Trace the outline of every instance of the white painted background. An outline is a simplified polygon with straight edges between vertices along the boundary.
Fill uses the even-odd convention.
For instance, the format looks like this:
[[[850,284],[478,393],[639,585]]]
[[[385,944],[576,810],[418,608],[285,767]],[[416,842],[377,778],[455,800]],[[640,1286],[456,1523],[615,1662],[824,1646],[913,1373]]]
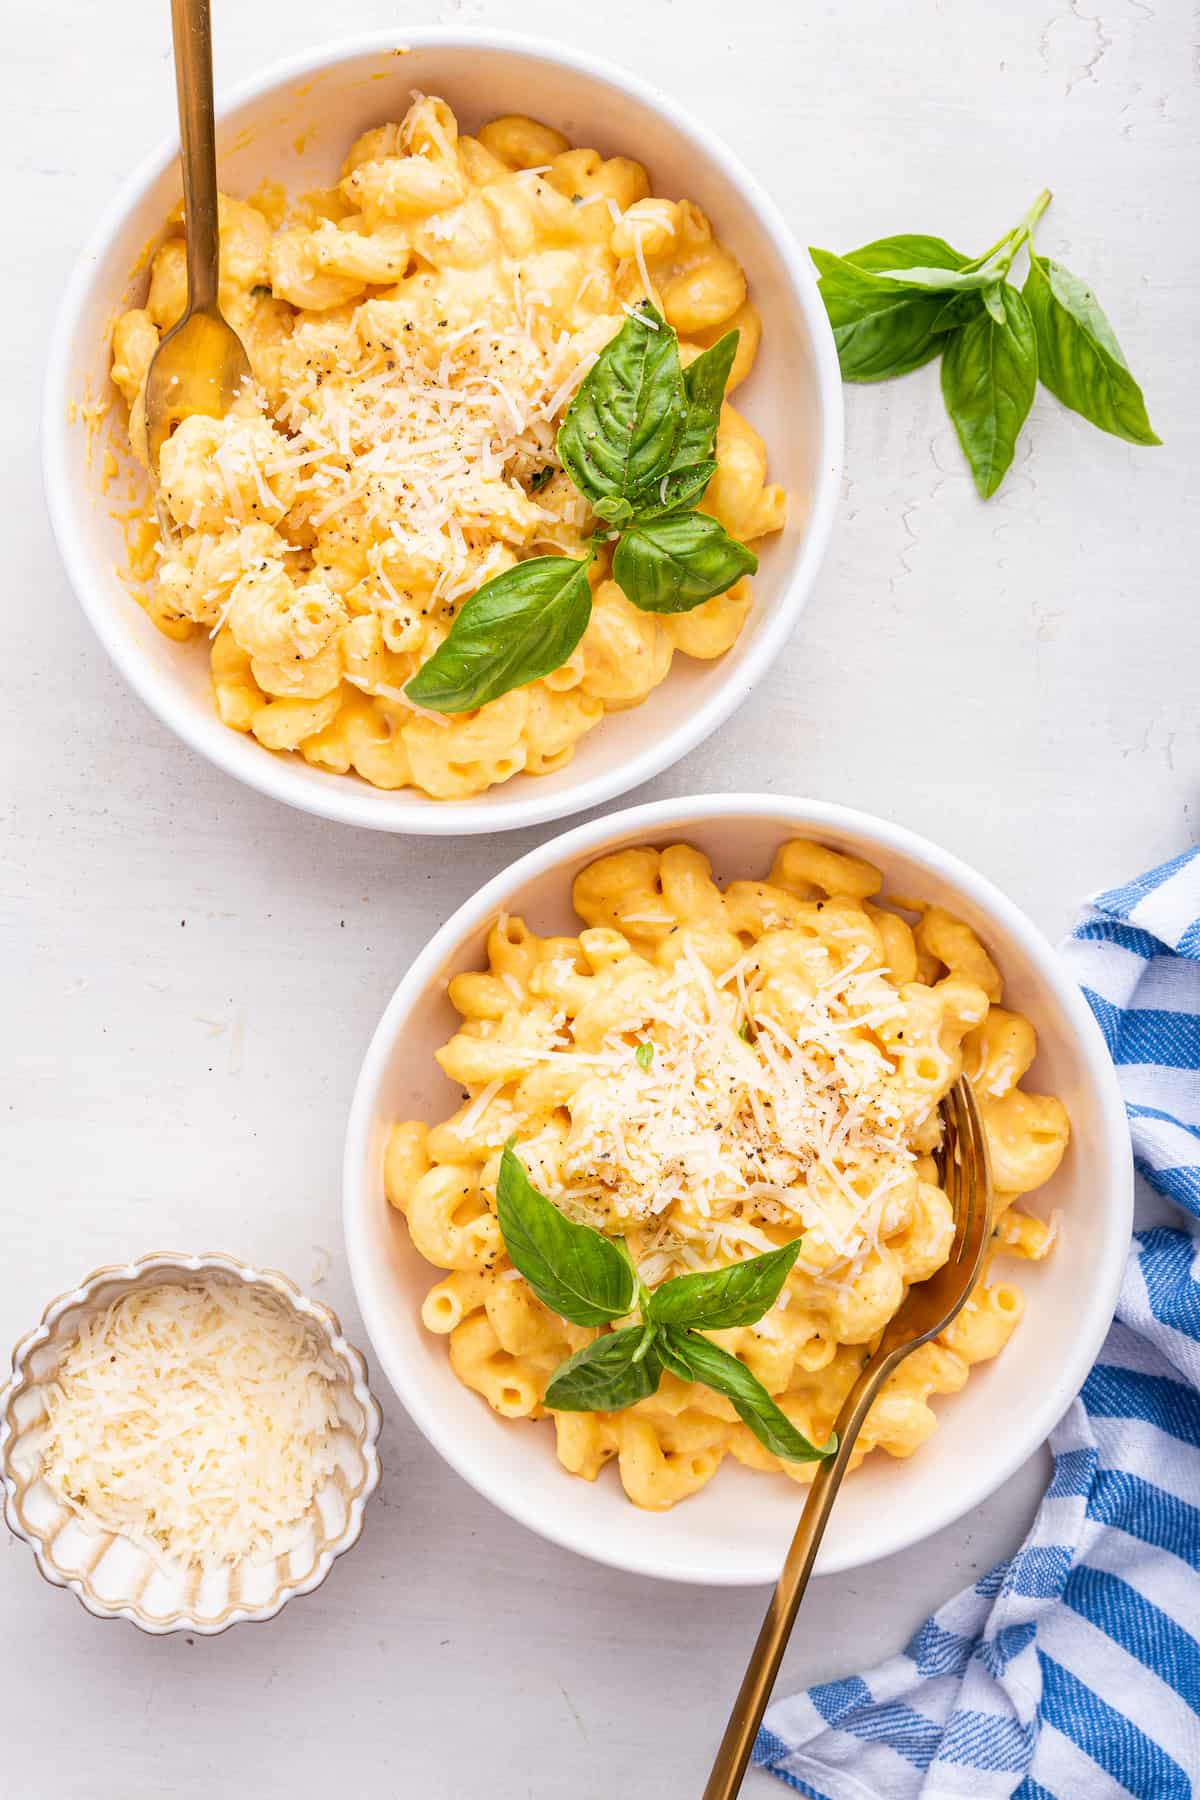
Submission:
[[[897,385],[848,392],[847,482],[831,553],[800,629],[768,681],[717,738],[632,799],[731,786],[817,794],[902,820],[974,862],[1058,935],[1082,895],[1178,851],[1195,836],[1200,540],[1198,29],[1187,0],[609,0],[592,7],[542,1],[217,1],[217,87],[344,29],[478,21],[555,35],[621,60],[715,124],[773,191],[803,239],[839,249],[889,231],[923,228],[979,249],[1022,215],[1043,183],[1057,192],[1039,242],[1095,283],[1144,388],[1165,448],[1140,452],[1096,433],[1041,394],[1007,485],[985,508],[975,499],[929,369]],[[0,137],[6,224],[0,274],[5,705],[0,708],[0,1185],[0,1346],[34,1323],[44,1302],[95,1265],[161,1246],[224,1247],[314,1281],[359,1334],[339,1239],[338,1159],[348,1096],[370,1030],[404,964],[450,909],[542,834],[424,846],[306,820],[237,787],[171,740],[111,671],[68,592],[44,518],[34,441],[44,341],[63,278],[99,207],[173,120],[173,91],[165,0],[8,0]],[[353,1794],[365,1800],[688,1800],[696,1794],[765,1597],[640,1584],[548,1547],[491,1509],[442,1465],[392,1404],[383,1443],[387,1475],[361,1545],[313,1596],[267,1626],[193,1644],[99,1623],[38,1579],[24,1545],[0,1541],[0,1793],[32,1800]],[[850,1671],[899,1646],[928,1610],[1018,1542],[1045,1473],[1039,1457],[979,1512],[906,1558],[815,1584],[784,1671],[784,1687]],[[746,1793],[782,1791],[753,1775]]]

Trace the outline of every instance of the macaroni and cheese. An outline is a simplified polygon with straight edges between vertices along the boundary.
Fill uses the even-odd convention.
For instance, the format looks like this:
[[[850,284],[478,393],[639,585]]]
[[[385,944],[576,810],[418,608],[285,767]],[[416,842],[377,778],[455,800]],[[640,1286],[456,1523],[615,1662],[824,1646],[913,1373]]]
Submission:
[[[488,579],[534,554],[584,555],[597,522],[558,461],[555,429],[584,375],[639,301],[649,298],[677,333],[684,366],[731,328],[740,333],[730,390],[750,372],[761,330],[741,269],[694,203],[656,198],[640,163],[572,147],[560,133],[525,117],[503,117],[464,137],[443,100],[418,96],[403,120],[367,132],[350,148],[339,183],[285,218],[279,205],[221,197],[221,307],[246,344],[255,383],[226,418],[185,418],[160,453],[160,491],[181,539],[165,545],[146,605],[169,637],[209,636],[214,702],[224,723],[322,768],[447,799],[473,795],[520,772],[553,772],[571,759],[576,742],[609,712],[638,704],[667,676],[674,654],[715,659],[734,643],[752,602],[748,579],[687,612],[669,616],[638,611],[613,580],[608,546],[588,571],[594,601],[586,634],[560,669],[452,718],[406,701],[403,687],[446,637],[460,605]],[[183,238],[171,235],[154,255],[146,304],[121,316],[114,329],[112,378],[130,406],[130,444],[144,458],[145,376],[161,338],[183,313],[187,285]],[[704,507],[743,543],[782,528],[787,497],[767,482],[765,446],[749,423],[725,403]]]
[[[1037,1051],[1033,1026],[1002,1006],[1002,977],[973,931],[938,905],[879,903],[880,871],[806,840],[783,843],[765,880],[733,880],[722,892],[704,855],[685,845],[624,850],[585,868],[573,886],[580,935],[539,939],[519,918],[502,916],[489,932],[487,970],[457,974],[448,992],[464,1023],[437,1055],[443,1071],[464,1090],[463,1105],[444,1123],[397,1122],[386,1145],[385,1187],[421,1255],[444,1273],[423,1302],[424,1325],[446,1337],[454,1372],[505,1418],[544,1418],[544,1388],[559,1363],[597,1335],[548,1311],[509,1262],[495,1213],[495,1188],[502,1146],[513,1137],[532,1182],[570,1216],[624,1239],[648,1288],[677,1273],[722,1267],[802,1237],[802,1249],[777,1303],[754,1325],[711,1334],[745,1363],[810,1442],[823,1443],[864,1358],[909,1289],[947,1261],[955,1225],[938,1177],[939,1102],[962,1072],[971,1078],[986,1128],[996,1191],[995,1253],[1040,1260],[1050,1250],[1054,1229],[1013,1203],[1051,1178],[1067,1146],[1069,1123],[1061,1102],[1020,1087]],[[553,1412],[560,1462],[589,1481],[615,1456],[630,1500],[660,1510],[703,1487],[725,1457],[807,1482],[816,1465],[777,1460],[715,1391],[666,1373],[656,1394],[619,1412]],[[875,1402],[856,1445],[855,1464],[874,1447],[906,1457],[935,1429],[929,1396],[962,1388],[972,1364],[997,1355],[1022,1317],[1021,1291],[991,1274],[990,1269],[947,1332],[909,1356]]]

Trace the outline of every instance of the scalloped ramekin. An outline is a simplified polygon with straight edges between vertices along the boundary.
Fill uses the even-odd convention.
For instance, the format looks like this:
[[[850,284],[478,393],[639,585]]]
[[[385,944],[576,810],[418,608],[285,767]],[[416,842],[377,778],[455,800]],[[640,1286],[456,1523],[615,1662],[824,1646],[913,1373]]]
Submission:
[[[382,1414],[369,1388],[363,1356],[345,1340],[338,1318],[328,1307],[303,1295],[290,1280],[275,1270],[252,1268],[230,1255],[156,1252],[126,1264],[102,1267],[48,1305],[39,1324],[13,1350],[11,1378],[0,1392],[0,1477],[3,1481],[5,1518],[11,1530],[30,1545],[41,1574],[51,1583],[71,1590],[91,1614],[103,1619],[123,1618],[152,1635],[181,1630],[212,1636],[239,1622],[262,1622],[275,1616],[291,1597],[317,1589],[337,1558],[359,1540],[366,1503],[379,1482],[378,1438]],[[160,1558],[122,1536],[89,1525],[55,1496],[41,1475],[39,1440],[46,1415],[43,1388],[84,1319],[131,1291],[211,1272],[270,1290],[317,1328],[340,1371],[336,1400],[341,1423],[335,1438],[337,1463],[298,1530],[289,1527],[287,1544],[270,1560],[248,1559],[203,1570]]]

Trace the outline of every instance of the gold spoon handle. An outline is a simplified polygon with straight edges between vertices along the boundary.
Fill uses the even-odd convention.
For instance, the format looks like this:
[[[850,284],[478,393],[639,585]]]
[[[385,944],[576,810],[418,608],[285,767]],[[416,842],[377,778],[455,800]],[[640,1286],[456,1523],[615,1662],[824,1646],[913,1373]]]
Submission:
[[[780,1576],[703,1793],[703,1800],[733,1800],[739,1793],[752,1750],[835,1499],[846,1471],[857,1436],[872,1401],[890,1370],[891,1357],[877,1355],[847,1396],[835,1425],[840,1443],[834,1457],[821,1463],[814,1478]]]
[[[217,302],[219,270],[219,235],[210,12],[209,0],[171,0],[171,10],[180,130],[188,283],[188,311],[211,307]]]

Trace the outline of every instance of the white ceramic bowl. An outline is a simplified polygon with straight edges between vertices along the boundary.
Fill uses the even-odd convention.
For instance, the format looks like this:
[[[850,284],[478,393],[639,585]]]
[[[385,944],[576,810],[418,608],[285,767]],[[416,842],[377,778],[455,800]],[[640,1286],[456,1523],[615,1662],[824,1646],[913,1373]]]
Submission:
[[[239,1622],[270,1620],[293,1596],[311,1592],[325,1579],[335,1560],[359,1540],[366,1504],[378,1483],[380,1410],[370,1391],[363,1357],[345,1340],[334,1312],[305,1296],[278,1271],[252,1268],[224,1254],[188,1255],[162,1251],[124,1265],[103,1267],[47,1306],[40,1324],[13,1349],[11,1377],[0,1391],[0,1473],[7,1524],[32,1548],[40,1572],[49,1582],[72,1590],[91,1614],[104,1619],[122,1618],[155,1635],[180,1630],[212,1636]],[[84,1320],[133,1290],[186,1279],[200,1272],[267,1289],[317,1329],[340,1373],[334,1393],[340,1423],[333,1439],[337,1466],[315,1494],[309,1515],[278,1544],[278,1555],[222,1565],[199,1576],[180,1562],[151,1556],[144,1548],[81,1519],[56,1496],[43,1479],[40,1445],[46,1413],[44,1389]]]
[[[179,195],[176,141],[168,141],[133,176],[101,222],[68,283],[54,332],[45,392],[43,436],[45,482],[52,522],[67,572],[88,618],[121,672],[166,725],[217,766],[274,798],[337,821],[397,832],[454,835],[528,826],[596,806],[661,772],[712,732],[747,695],[786,641],[806,600],[829,537],[842,456],[842,398],[835,348],[811,269],[770,198],[713,134],[646,83],[567,48],[502,33],[432,27],[342,41],[279,65],[236,90],[222,109],[217,141],[222,185],[245,196],[270,176],[295,192],[330,183],[351,140],[366,127],[403,114],[413,88],[443,94],[470,129],[499,112],[527,112],[564,130],[575,141],[645,160],[658,192],[695,198],[743,264],[764,323],[763,352],[741,399],[769,445],[771,476],[795,496],[788,528],[763,546],[753,613],[735,648],[712,664],[679,657],[668,680],[640,707],[614,716],[583,739],[571,764],[547,777],[521,776],[468,803],[440,803],[414,791],[383,792],[357,779],[315,769],[295,755],[276,755],[218,722],[209,694],[206,643],[176,646],[157,631],[120,582],[125,540],[102,489],[103,459],[79,402],[110,396],[108,338],[115,315],[144,297],[147,257]],[[110,423],[118,441],[125,414],[117,396]]]
[[[444,1341],[424,1331],[418,1312],[432,1275],[383,1195],[382,1160],[386,1131],[395,1116],[444,1118],[461,1097],[432,1059],[458,1022],[445,992],[450,975],[483,965],[485,933],[500,911],[522,914],[540,934],[575,931],[570,895],[574,874],[602,854],[640,844],[693,843],[710,856],[718,880],[764,874],[780,841],[801,834],[878,863],[892,893],[923,896],[946,905],[978,931],[1005,975],[1007,997],[1038,1029],[1040,1047],[1030,1086],[1063,1097],[1074,1132],[1065,1162],[1036,1205],[1061,1209],[1060,1241],[1046,1263],[1021,1265],[1018,1278],[1029,1299],[1025,1317],[1002,1357],[974,1370],[963,1393],[936,1400],[940,1428],[910,1461],[871,1457],[842,1490],[817,1565],[818,1573],[845,1570],[906,1548],[961,1516],[995,1490],[1045,1439],[1081,1385],[1110,1323],[1133,1218],[1131,1153],[1122,1100],[1103,1040],[1084,1001],[1055,952],[1028,919],[989,882],[949,854],[901,827],[832,804],[773,796],[707,796],[653,802],[582,826],[528,854],[485,886],[444,924],[402,980],[371,1042],[353,1101],[344,1170],[344,1220],[350,1265],[363,1318],[381,1366],[411,1416],[450,1464],[488,1498],[521,1522],[560,1544],[632,1572],[718,1586],[774,1581],[799,1512],[796,1487],[726,1462],[702,1493],[660,1516],[630,1505],[611,1469],[593,1485],[568,1476],[556,1462],[552,1429],[517,1430],[452,1375]]]

